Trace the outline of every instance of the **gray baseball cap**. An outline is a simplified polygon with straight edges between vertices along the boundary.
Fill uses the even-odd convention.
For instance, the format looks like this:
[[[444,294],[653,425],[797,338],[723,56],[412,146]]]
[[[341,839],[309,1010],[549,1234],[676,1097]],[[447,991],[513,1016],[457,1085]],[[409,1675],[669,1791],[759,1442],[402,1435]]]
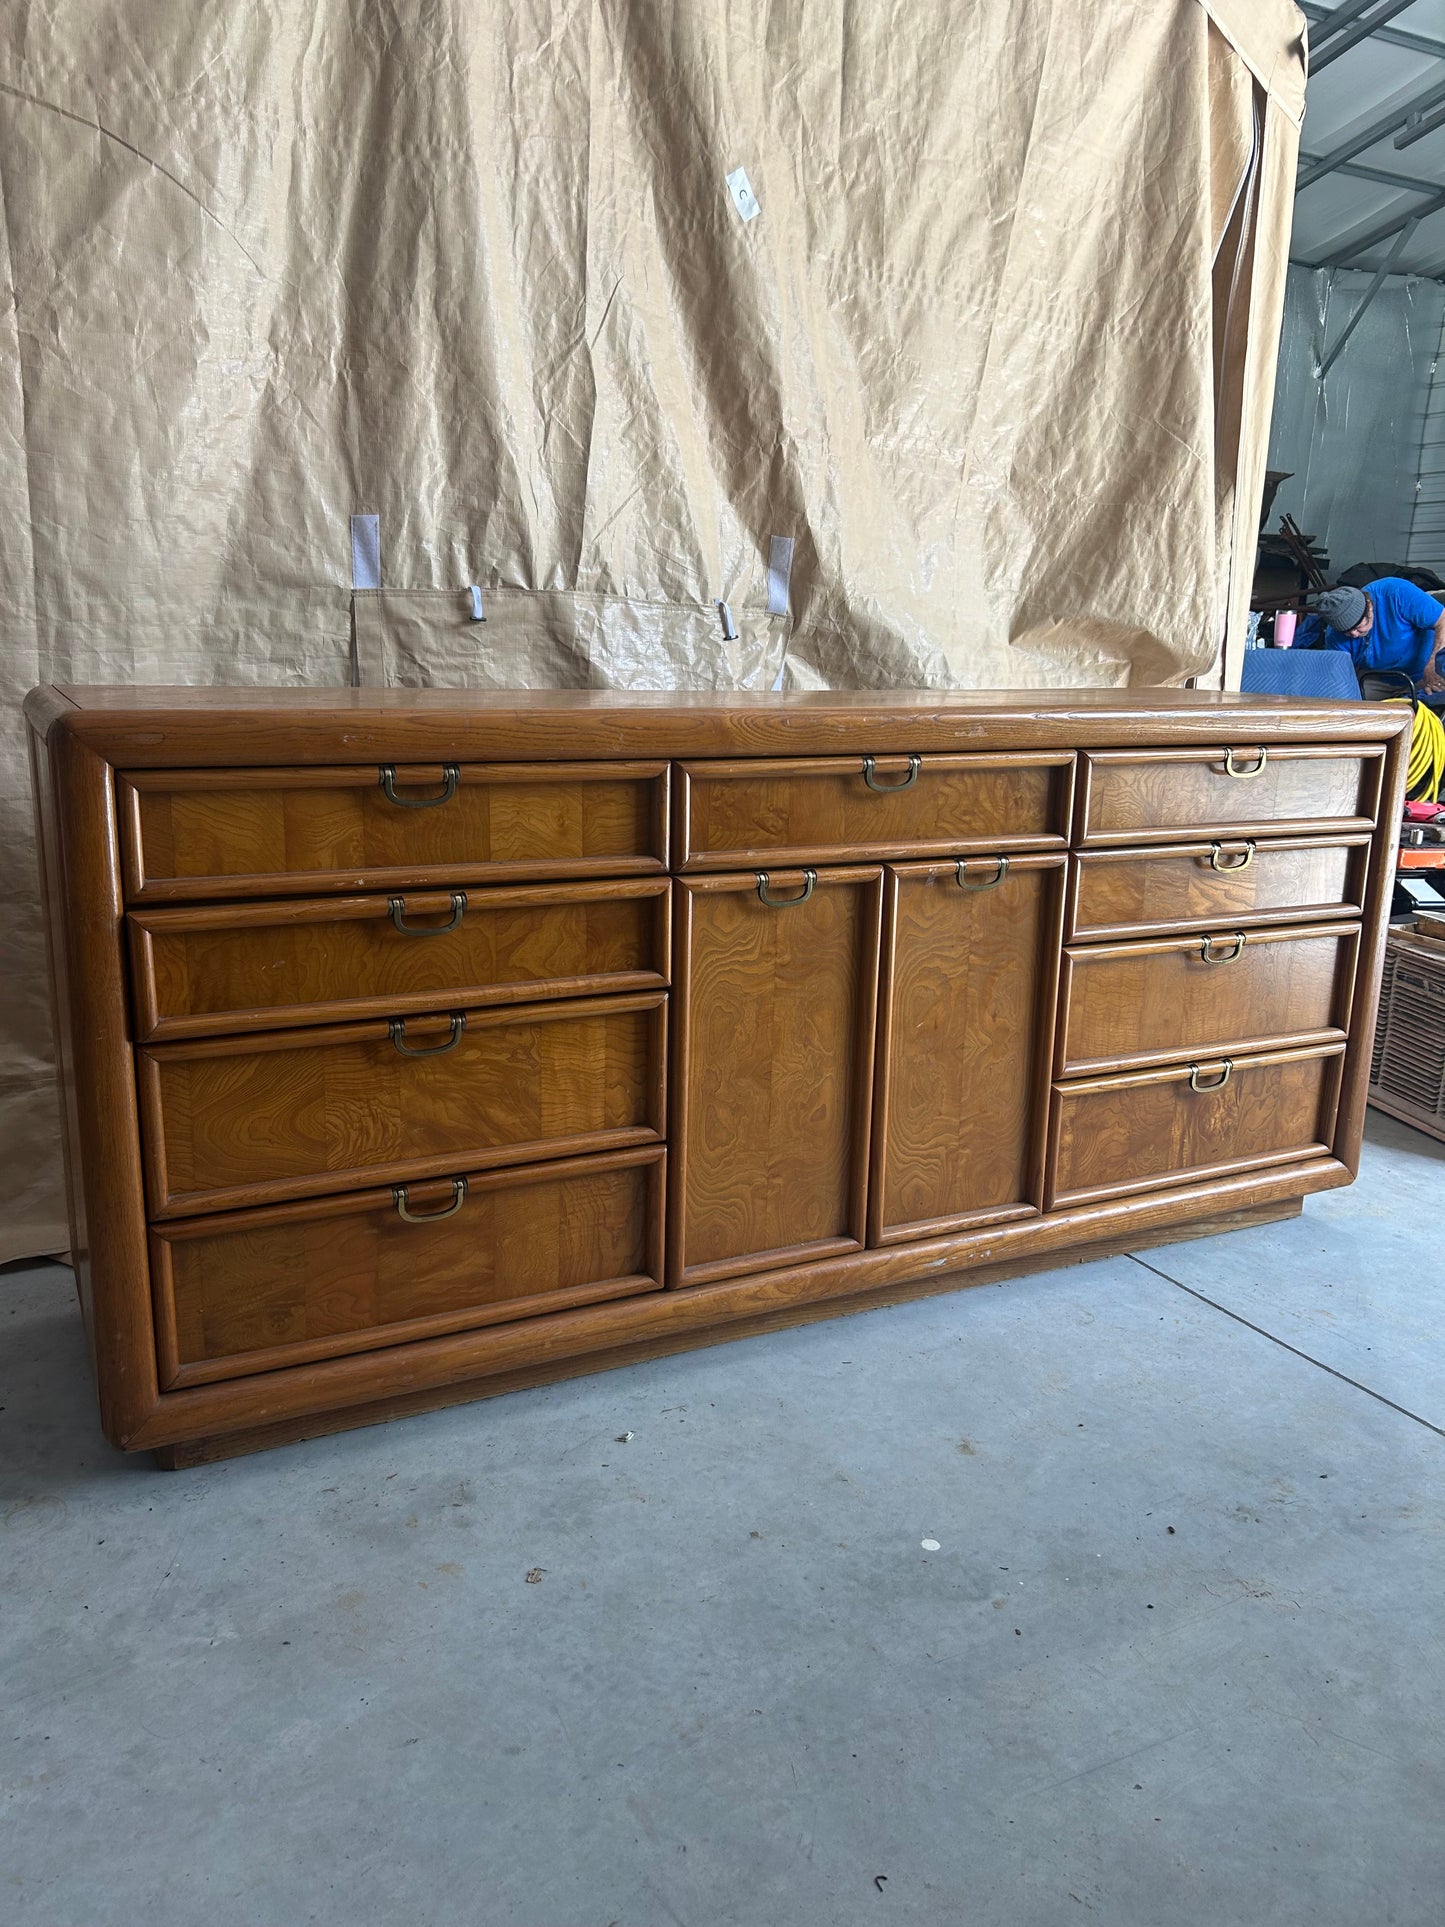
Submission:
[[[1366,595],[1361,589],[1353,587],[1337,587],[1326,591],[1313,598],[1311,605],[1336,631],[1347,632],[1359,624],[1365,617],[1368,605]]]

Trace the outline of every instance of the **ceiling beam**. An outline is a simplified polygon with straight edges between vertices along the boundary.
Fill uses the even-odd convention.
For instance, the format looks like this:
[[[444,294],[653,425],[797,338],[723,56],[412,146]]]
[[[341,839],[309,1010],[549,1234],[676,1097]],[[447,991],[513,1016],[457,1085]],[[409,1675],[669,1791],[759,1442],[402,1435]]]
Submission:
[[[1445,59],[1445,42],[1409,31],[1386,27],[1374,27],[1369,36],[1386,44],[1397,46],[1434,58]],[[1296,0],[1312,26],[1317,26],[1327,20],[1332,10],[1320,4],[1314,4],[1309,0]]]
[[[1445,182],[1370,166],[1355,158],[1393,134],[1396,148],[1404,148],[1445,124],[1445,80],[1384,114],[1325,154],[1301,153],[1296,188],[1297,193],[1335,173],[1368,182],[1410,197],[1410,203],[1352,240],[1335,243],[1310,257],[1291,256],[1309,268],[1350,267],[1384,242],[1391,242],[1385,274],[1406,251],[1420,222],[1445,207]],[[1312,0],[1298,0],[1312,30],[1311,75],[1371,37],[1445,64],[1445,41],[1391,27],[1388,22],[1405,10],[1406,0],[1348,0],[1332,8]],[[1442,279],[1442,264],[1432,259],[1428,268],[1413,271]]]
[[[1312,77],[1388,22],[1412,4],[1415,0],[1375,0],[1373,11],[1369,11],[1369,0],[1365,6],[1346,6],[1337,9],[1321,23],[1322,30],[1319,42],[1310,48],[1309,70]],[[1347,14],[1364,16],[1351,22],[1342,17]]]
[[[1338,0],[1336,5],[1319,8],[1321,32],[1319,39],[1321,44],[1354,22],[1374,4],[1374,0]]]
[[[1369,251],[1412,225],[1445,208],[1445,188],[1441,188],[1427,201],[1379,224],[1365,233],[1340,243],[1333,251],[1306,259],[1304,264],[1311,267],[1348,266],[1360,255]]]
[[[1403,129],[1395,136],[1393,144],[1397,151],[1405,148],[1434,131],[1445,122],[1445,104],[1427,113],[1412,116]]]
[[[1354,160],[1358,155],[1407,125],[1412,118],[1425,113],[1445,100],[1445,81],[1440,81],[1366,126],[1339,146],[1329,151],[1300,173],[1297,180],[1297,192],[1335,170],[1341,163]]]
[[[1337,165],[1332,171],[1345,177],[1368,181],[1400,191],[1429,195],[1445,185],[1443,181],[1398,173],[1353,162],[1345,162]],[[1320,157],[1302,152],[1298,157],[1301,168],[1311,165]]]

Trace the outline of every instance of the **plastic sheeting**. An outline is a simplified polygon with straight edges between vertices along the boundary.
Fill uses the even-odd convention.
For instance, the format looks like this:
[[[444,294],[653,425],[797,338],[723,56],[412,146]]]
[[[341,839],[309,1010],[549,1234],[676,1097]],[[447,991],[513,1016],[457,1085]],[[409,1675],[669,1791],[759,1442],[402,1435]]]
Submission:
[[[1409,549],[1430,383],[1445,318],[1445,287],[1435,281],[1389,276],[1322,382],[1316,370],[1355,313],[1374,276],[1361,271],[1289,268],[1269,454],[1269,467],[1293,472],[1279,489],[1271,514],[1271,527],[1286,512],[1326,548],[1332,577],[1360,562],[1405,561]]]
[[[0,332],[0,609],[5,625],[0,862],[7,995],[0,1013],[0,1153],[11,1193],[0,1254],[53,1249],[64,1239],[18,698],[37,680],[672,686],[1024,686],[1173,681],[1210,668],[1241,605],[1236,522],[1254,528],[1302,85],[1302,22],[1284,0],[959,0],[939,6],[796,0],[463,7],[450,0],[275,0],[265,8],[203,9],[175,0],[56,0],[0,17]],[[381,585],[351,596],[350,517],[379,517]],[[786,614],[768,608],[773,538],[794,544]],[[743,167],[760,210],[745,220],[726,178]]]

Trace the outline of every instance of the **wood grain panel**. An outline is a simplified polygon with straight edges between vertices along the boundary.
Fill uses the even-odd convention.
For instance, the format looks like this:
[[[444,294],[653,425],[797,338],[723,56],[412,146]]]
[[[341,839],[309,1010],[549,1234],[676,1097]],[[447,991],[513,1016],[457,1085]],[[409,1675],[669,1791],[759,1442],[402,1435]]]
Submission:
[[[745,864],[843,860],[874,855],[902,855],[1044,846],[1067,842],[1072,802],[1073,756],[1054,752],[1031,755],[927,755],[920,758],[917,777],[905,787],[875,790],[866,783],[862,757],[684,764],[678,786],[677,866],[684,870],[735,867]],[[908,758],[879,756],[875,780],[895,786],[909,777]]]
[[[653,994],[468,1013],[455,1048],[437,1052],[452,1033],[452,1017],[406,1019],[402,1042],[429,1055],[402,1055],[383,1023],[365,1023],[146,1048],[137,1053],[152,1213],[161,1217],[390,1181],[656,1140],[663,1133],[664,996]]]
[[[454,912],[454,894],[429,892],[145,910],[128,916],[139,1038],[198,1036],[360,1017],[633,990],[667,984],[670,888],[666,880],[617,880],[605,882],[463,892],[460,923],[445,929]],[[389,910],[389,902],[400,901],[406,930],[397,930]]]
[[[71,1255],[97,1382],[102,1425],[112,1441],[129,1435],[155,1407],[157,1381],[149,1298],[141,1145],[126,1001],[119,851],[111,770],[91,749],[57,726],[44,746],[33,738],[37,812],[57,1048]]]
[[[1381,792],[1380,826],[1373,841],[1361,929],[1361,941],[1349,1030],[1354,1043],[1345,1060],[1335,1141],[1337,1155],[1353,1176],[1358,1172],[1372,1047],[1376,1027],[1385,945],[1393,893],[1411,739],[1405,732],[1389,741]]]
[[[1381,741],[1409,732],[1410,714],[1372,705],[1175,688],[968,691],[888,690],[749,692],[587,690],[531,691],[317,687],[128,687],[70,686],[57,694],[68,709],[63,727],[118,768],[215,768],[393,761],[437,767],[440,761],[549,760],[585,757],[742,757],[881,754],[1093,748],[1117,750],[1130,745]],[[51,727],[54,696],[39,690],[26,700],[37,729]]]
[[[1051,1145],[1049,1207],[1073,1206],[1326,1154],[1332,1141],[1343,1045],[1268,1054],[1234,1060],[1222,1087],[1192,1089],[1188,1067],[1123,1075],[1056,1085]],[[1218,1080],[1223,1073],[1223,1060],[1202,1060],[1197,1067],[1200,1084]]]
[[[674,1145],[669,1282],[692,1283],[857,1247],[864,1239],[871,1070],[875,1017],[882,871],[857,868],[818,872],[810,899],[778,909],[762,904],[754,876],[711,877],[680,882],[674,1018],[680,1030],[674,1060]],[[790,896],[804,888],[802,872],[770,871],[770,889]]]
[[[572,1160],[491,1175],[471,1173],[459,1211],[431,1222],[404,1222],[389,1189],[202,1219],[153,1231],[158,1338],[167,1387],[262,1371],[660,1289],[663,1152],[648,1151]],[[444,1211],[455,1195],[449,1182],[408,1188],[408,1207],[415,1211]]]
[[[1160,1062],[1199,1052],[1229,1052],[1285,1042],[1331,1041],[1347,1030],[1359,933],[1357,924],[1332,924],[1066,949],[1064,961],[1058,1075],[1117,1065]],[[1205,962],[1204,946],[1228,960]]]
[[[1043,1143],[1059,954],[1064,856],[1022,856],[1011,859],[1000,882],[988,887],[1001,860],[985,857],[964,864],[962,884],[953,863],[897,866],[887,871],[882,1007],[874,1117],[870,1241],[876,1245],[925,1235],[995,1214],[1026,1214],[1041,1207]]]
[[[1071,939],[1119,939],[1165,929],[1251,928],[1262,923],[1359,914],[1363,901],[1370,840],[1367,834],[1327,839],[1244,840],[1236,837],[1169,848],[1084,853],[1074,859],[1068,932]]]
[[[1211,831],[1264,836],[1294,828],[1367,829],[1374,823],[1379,800],[1383,747],[1345,751],[1329,745],[1264,745],[1246,742],[1231,745],[1236,767],[1248,771],[1267,748],[1265,764],[1255,775],[1231,776],[1225,763],[1230,750],[1147,750],[1083,755],[1080,803],[1081,840],[1088,845],[1139,841],[1145,837],[1192,842]]]
[[[133,901],[305,893],[327,887],[441,886],[521,878],[641,873],[666,868],[666,765],[658,763],[461,766],[456,795],[429,808],[400,807],[383,793],[377,766],[133,772],[118,779],[128,894]],[[411,801],[443,794],[442,765],[397,767],[396,794]]]

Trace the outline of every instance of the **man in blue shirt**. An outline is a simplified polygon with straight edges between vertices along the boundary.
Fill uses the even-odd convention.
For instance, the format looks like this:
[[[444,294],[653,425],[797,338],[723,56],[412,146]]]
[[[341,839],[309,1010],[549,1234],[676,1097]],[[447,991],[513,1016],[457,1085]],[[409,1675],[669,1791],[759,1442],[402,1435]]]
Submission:
[[[1340,650],[1352,656],[1357,672],[1380,670],[1404,671],[1427,693],[1445,691],[1445,678],[1436,667],[1437,654],[1445,647],[1445,609],[1439,601],[1402,577],[1383,577],[1371,582],[1366,589],[1339,586],[1314,597],[1312,605],[1327,625],[1321,637],[1309,646]]]

